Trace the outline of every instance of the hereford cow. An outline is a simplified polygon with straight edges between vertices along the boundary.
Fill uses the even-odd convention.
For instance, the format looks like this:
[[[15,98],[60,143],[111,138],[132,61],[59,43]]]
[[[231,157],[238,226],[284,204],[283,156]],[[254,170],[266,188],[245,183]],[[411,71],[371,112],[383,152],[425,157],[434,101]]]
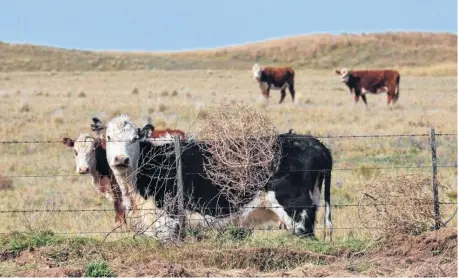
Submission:
[[[98,192],[103,194],[106,198],[114,203],[114,209],[116,214],[115,219],[116,223],[122,226],[126,225],[125,211],[122,202],[122,193],[115,178],[106,158],[106,150],[102,146],[100,138],[94,138],[87,134],[80,134],[76,140],[73,140],[67,137],[63,138],[63,143],[68,147],[73,149],[76,167],[76,172],[79,174],[90,174],[92,177],[92,184]]]
[[[258,83],[264,97],[268,100],[270,93],[270,89],[281,90],[281,97],[279,103],[282,103],[286,95],[286,88],[288,88],[292,98],[293,104],[294,102],[295,93],[294,86],[294,78],[295,74],[294,70],[290,67],[261,67],[256,63],[252,68],[253,77]]]
[[[363,70],[355,71],[357,70],[349,71],[346,67],[340,70],[336,70],[336,74],[341,75],[341,81],[345,83],[350,90],[350,93],[354,92],[355,103],[358,103],[360,95],[367,107],[366,93],[376,94],[383,93],[387,93],[387,104],[391,103],[392,100],[394,105],[399,97],[399,91],[400,75],[398,71],[392,70]]]
[[[288,229],[301,236],[314,236],[315,219],[320,200],[322,185],[324,180],[325,214],[325,224],[332,238],[332,229],[330,199],[330,192],[332,161],[331,153],[322,143],[313,137],[287,133],[278,136],[278,142],[281,146],[282,152],[278,170],[262,190],[249,196],[241,206],[233,207],[220,188],[205,176],[204,163],[211,154],[207,152],[209,146],[202,142],[183,142],[181,154],[185,209],[201,213],[213,224],[227,225],[235,215],[243,221],[256,207],[264,206],[272,210],[284,223]],[[176,217],[177,207],[171,198],[177,193],[175,155],[172,141],[156,145],[155,139],[141,138],[150,131],[137,128],[126,115],[121,115],[108,122],[106,130],[106,139],[107,159],[120,186],[125,188],[122,192],[132,191],[136,193],[136,199],[154,203],[162,212],[158,219],[149,219],[140,215],[137,228],[146,235],[156,236],[163,241],[175,236],[179,225]],[[135,216],[136,207],[131,207],[130,215]],[[154,223],[156,230],[151,230],[150,226]]]

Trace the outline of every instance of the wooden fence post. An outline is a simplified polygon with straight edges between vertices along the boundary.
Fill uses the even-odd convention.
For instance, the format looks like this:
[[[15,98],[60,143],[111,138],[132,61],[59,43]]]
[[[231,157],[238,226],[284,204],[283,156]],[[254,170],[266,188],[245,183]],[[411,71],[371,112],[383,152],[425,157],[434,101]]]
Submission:
[[[180,238],[184,238],[185,234],[185,221],[184,198],[184,193],[183,180],[182,169],[181,152],[181,148],[180,139],[179,135],[174,135],[174,143],[176,160],[177,178],[177,196],[176,196],[178,204],[179,224],[179,234]]]
[[[436,147],[435,136],[435,132],[434,128],[431,128],[430,137],[430,141],[432,153],[432,167],[433,173],[432,180],[434,199],[434,205],[435,225],[435,229],[439,229],[441,225],[440,224],[440,217],[439,202],[438,189],[437,170],[437,166]]]

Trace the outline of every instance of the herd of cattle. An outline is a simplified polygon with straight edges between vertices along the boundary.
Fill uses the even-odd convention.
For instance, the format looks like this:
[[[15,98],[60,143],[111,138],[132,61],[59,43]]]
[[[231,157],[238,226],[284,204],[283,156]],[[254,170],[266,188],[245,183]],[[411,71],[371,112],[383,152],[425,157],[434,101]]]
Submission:
[[[355,103],[359,101],[360,96],[367,106],[366,93],[374,94],[387,93],[387,104],[396,103],[399,97],[399,91],[400,75],[398,71],[394,70],[355,70],[351,71],[346,68],[334,71],[341,76],[341,81],[347,85],[350,90],[350,93],[354,93]],[[286,95],[286,89],[288,88],[292,98],[293,102],[295,97],[294,82],[295,71],[290,67],[262,67],[256,64],[252,67],[253,77],[258,83],[264,97],[269,99],[270,89],[281,90],[281,97],[279,103],[282,103]]]
[[[63,143],[74,151],[77,174],[92,175],[92,183],[96,190],[113,202],[115,214],[115,222],[118,226],[162,240],[166,240],[177,236],[179,225],[178,208],[171,197],[178,195],[176,179],[177,172],[173,135],[179,135],[183,147],[181,152],[184,203],[186,214],[200,217],[199,225],[216,226],[220,227],[231,224],[250,225],[249,219],[257,223],[270,220],[273,215],[281,226],[300,236],[314,236],[316,214],[320,204],[320,197],[324,183],[325,214],[324,223],[331,241],[333,228],[331,217],[330,188],[331,182],[332,158],[330,150],[314,137],[290,132],[279,135],[277,139],[282,151],[279,167],[267,184],[238,207],[234,207],[218,186],[205,176],[204,165],[206,160],[212,154],[208,152],[211,143],[192,139],[182,131],[172,129],[156,130],[150,122],[139,129],[126,115],[119,115],[105,124],[98,118],[92,118],[91,128],[95,135],[81,134],[75,139],[63,138]],[[399,73],[395,71],[351,71],[343,69],[336,71],[354,94],[356,103],[360,95],[366,104],[366,93],[388,92],[388,103],[397,101],[399,96]],[[268,99],[270,88],[281,90],[280,104],[284,99],[288,88],[294,102],[294,70],[289,67],[276,68],[272,67],[261,67],[256,63],[252,69],[254,79],[258,82],[264,96]]]

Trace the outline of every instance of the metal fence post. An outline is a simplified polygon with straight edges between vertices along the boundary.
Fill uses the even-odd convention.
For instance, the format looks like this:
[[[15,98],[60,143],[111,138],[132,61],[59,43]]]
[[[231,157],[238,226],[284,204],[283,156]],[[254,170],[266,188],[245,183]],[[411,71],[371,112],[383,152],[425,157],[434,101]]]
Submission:
[[[432,180],[434,199],[434,205],[435,225],[435,229],[439,229],[440,227],[440,217],[439,202],[438,189],[437,170],[437,166],[436,147],[435,136],[435,132],[434,128],[431,128],[430,136],[430,140],[432,155],[432,167],[433,173]]]
[[[180,139],[179,135],[174,135],[174,143],[176,160],[177,178],[177,196],[179,220],[179,236],[184,239],[185,231],[185,221],[184,198],[184,193],[183,180],[182,169],[181,152],[181,148]]]

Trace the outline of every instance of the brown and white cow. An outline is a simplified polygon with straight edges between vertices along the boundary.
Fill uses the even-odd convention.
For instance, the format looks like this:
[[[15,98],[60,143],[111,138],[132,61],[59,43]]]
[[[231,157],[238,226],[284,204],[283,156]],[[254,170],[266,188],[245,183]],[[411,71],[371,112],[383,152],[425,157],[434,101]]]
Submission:
[[[106,151],[99,138],[94,138],[87,134],[80,134],[75,140],[65,137],[62,142],[68,147],[73,149],[76,167],[76,172],[83,175],[90,174],[92,178],[92,183],[96,190],[98,192],[104,195],[108,200],[113,201],[115,213],[115,223],[121,226],[126,225],[125,210],[122,200],[122,193],[118,184],[108,163],[106,156]]]
[[[374,94],[387,93],[387,104],[396,103],[399,97],[399,91],[400,75],[398,71],[394,70],[353,70],[351,71],[346,68],[342,68],[341,70],[336,70],[335,73],[341,76],[341,81],[347,85],[350,90],[350,93],[355,93],[355,103],[358,103],[360,95],[367,107],[366,93]]]
[[[295,93],[294,86],[294,78],[295,74],[294,70],[290,67],[262,67],[257,64],[255,64],[252,68],[253,77],[258,83],[264,97],[268,99],[270,93],[270,89],[281,90],[281,97],[279,103],[282,103],[286,95],[286,88],[288,88],[290,92],[292,98],[293,104],[294,102]]]

